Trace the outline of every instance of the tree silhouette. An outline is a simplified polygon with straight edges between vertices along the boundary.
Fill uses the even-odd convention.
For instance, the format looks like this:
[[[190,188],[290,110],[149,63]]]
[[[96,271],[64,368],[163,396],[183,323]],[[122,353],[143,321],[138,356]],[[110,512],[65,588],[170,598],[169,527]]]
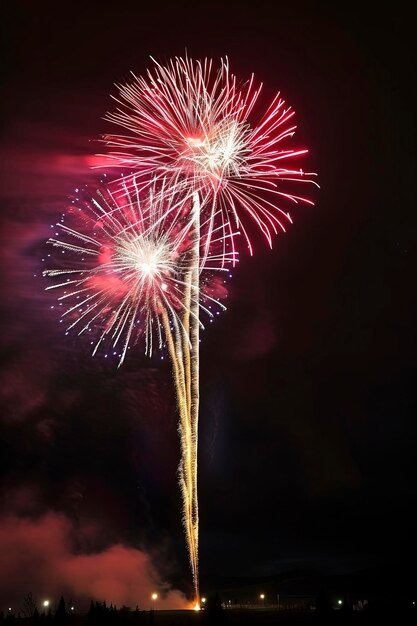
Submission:
[[[56,613],[55,611],[54,621],[57,626],[67,626],[68,622],[68,615],[66,609],[65,601],[63,597],[61,596]]]
[[[23,617],[32,618],[37,610],[37,602],[31,591],[23,598],[22,605],[20,611]]]

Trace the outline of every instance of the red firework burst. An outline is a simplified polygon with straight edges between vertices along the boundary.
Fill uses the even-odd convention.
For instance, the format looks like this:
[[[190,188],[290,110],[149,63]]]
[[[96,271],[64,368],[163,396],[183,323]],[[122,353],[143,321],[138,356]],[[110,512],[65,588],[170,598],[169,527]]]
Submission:
[[[222,269],[225,260],[222,251],[217,255],[214,248],[202,271],[199,285],[186,284],[186,275],[191,269],[189,257],[193,244],[192,223],[189,218],[193,199],[165,192],[165,181],[154,182],[145,192],[140,192],[133,177],[129,190],[123,182],[99,188],[93,195],[82,189],[69,212],[54,227],[56,236],[47,241],[60,252],[55,269],[45,269],[44,275],[55,278],[57,282],[46,289],[60,289],[59,303],[64,309],[62,320],[69,320],[67,330],[76,329],[79,335],[88,332],[98,333],[98,339],[91,342],[94,354],[105,339],[121,365],[131,344],[143,335],[145,342],[145,354],[152,354],[155,334],[159,349],[164,346],[164,335],[161,322],[162,315],[166,314],[174,325],[181,327],[186,305],[183,293],[188,286],[191,290],[191,304],[201,308],[212,319],[214,315],[213,308],[226,308],[218,300],[226,295],[218,286],[215,273]]]
[[[291,148],[290,142],[296,128],[293,121],[294,112],[277,93],[263,115],[257,118],[254,109],[263,85],[255,86],[253,77],[242,86],[238,86],[235,76],[230,73],[228,59],[222,60],[219,69],[214,70],[212,60],[196,61],[186,57],[173,59],[165,66],[154,61],[154,68],[144,77],[133,76],[132,83],[118,86],[119,96],[114,98],[119,105],[116,111],[107,114],[106,119],[127,130],[126,134],[109,134],[103,137],[111,158],[119,166],[130,168],[145,181],[149,174],[159,177],[169,176],[174,188],[199,193],[203,210],[210,211],[210,223],[206,251],[207,256],[217,214],[219,215],[224,239],[230,238],[233,250],[235,230],[244,232],[251,254],[252,248],[245,219],[248,215],[254,220],[272,247],[272,234],[285,229],[285,222],[292,222],[287,205],[300,203],[313,204],[308,198],[291,192],[293,182],[317,184],[312,180],[313,173],[306,173],[292,164],[308,150]]]

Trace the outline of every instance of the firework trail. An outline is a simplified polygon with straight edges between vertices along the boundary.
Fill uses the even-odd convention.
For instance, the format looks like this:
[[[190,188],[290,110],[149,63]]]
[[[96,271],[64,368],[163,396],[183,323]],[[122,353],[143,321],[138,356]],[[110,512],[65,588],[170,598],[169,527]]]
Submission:
[[[200,309],[213,318],[212,306],[225,307],[208,292],[216,293],[213,277],[217,271],[225,271],[224,264],[233,262],[234,256],[213,253],[203,269],[200,265],[200,248],[205,225],[200,226],[200,207],[197,193],[188,198],[167,190],[165,181],[153,185],[141,194],[133,178],[129,190],[124,183],[98,189],[94,195],[85,194],[86,200],[76,199],[67,221],[79,223],[78,229],[67,225],[66,215],[54,226],[55,236],[47,241],[61,252],[59,267],[44,270],[44,275],[56,279],[56,283],[46,288],[60,290],[59,305],[65,308],[60,321],[69,320],[66,333],[75,328],[79,335],[98,331],[98,338],[92,341],[93,355],[107,339],[107,350],[117,357],[121,366],[129,348],[143,337],[146,354],[151,356],[156,342],[159,349],[167,348],[172,362],[179,414],[179,431],[181,447],[179,478],[183,503],[183,518],[196,596],[198,603],[198,515],[197,470],[199,363],[199,329],[204,327],[200,320]]]
[[[173,366],[174,376],[180,420],[179,427],[182,455],[179,467],[179,479],[183,502],[183,521],[188,549],[195,593],[196,609],[200,607],[199,582],[199,561],[198,557],[199,533],[198,492],[197,481],[199,394],[199,332],[200,328],[198,300],[193,296],[193,292],[199,293],[200,269],[200,207],[198,194],[193,194],[193,204],[191,212],[192,234],[191,252],[185,278],[184,305],[181,328],[175,327],[175,333],[170,332],[168,316],[163,313],[163,321],[167,339],[167,344]]]

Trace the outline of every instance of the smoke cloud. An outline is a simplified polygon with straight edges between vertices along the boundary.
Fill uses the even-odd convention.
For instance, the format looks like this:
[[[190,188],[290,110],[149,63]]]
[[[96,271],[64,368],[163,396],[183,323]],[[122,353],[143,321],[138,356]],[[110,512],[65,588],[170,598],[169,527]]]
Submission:
[[[13,606],[17,612],[23,596],[30,591],[40,599],[44,598],[57,599],[61,594],[74,601],[85,602],[90,599],[101,600],[121,606],[139,607],[146,610],[150,608],[150,597],[153,592],[158,592],[158,609],[187,608],[187,600],[181,592],[172,589],[160,579],[148,554],[130,546],[115,543],[98,553],[79,553],[75,548],[77,536],[81,532],[67,516],[50,512],[35,520],[13,516],[0,518],[0,578],[1,582],[0,605]]]

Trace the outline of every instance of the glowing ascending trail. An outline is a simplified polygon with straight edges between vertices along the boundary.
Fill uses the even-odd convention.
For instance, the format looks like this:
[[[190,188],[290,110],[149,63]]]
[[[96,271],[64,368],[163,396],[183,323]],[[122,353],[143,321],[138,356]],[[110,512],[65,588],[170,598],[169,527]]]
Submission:
[[[182,454],[179,469],[179,478],[183,502],[183,522],[186,535],[197,606],[199,606],[199,565],[198,561],[199,525],[197,472],[199,397],[199,307],[195,305],[196,297],[198,303],[200,254],[200,205],[197,193],[193,194],[192,222],[192,242],[188,268],[185,279],[184,304],[184,311],[181,328],[176,323],[172,332],[167,315],[162,316],[169,351],[173,366],[180,420],[179,427]]]
[[[190,420],[189,432],[190,436],[190,466],[187,470],[190,475],[190,491],[189,522],[193,540],[193,558],[192,569],[197,603],[199,603],[199,582],[198,559],[199,531],[197,472],[198,434],[199,400],[199,309],[195,305],[196,294],[191,293],[192,289],[196,289],[199,294],[200,240],[200,206],[198,194],[194,193],[193,197],[192,220],[193,225],[192,234],[192,245],[190,259],[189,279],[186,294],[187,301],[185,311],[183,343],[186,349],[186,372],[187,392]],[[191,340],[187,343],[187,332]]]

